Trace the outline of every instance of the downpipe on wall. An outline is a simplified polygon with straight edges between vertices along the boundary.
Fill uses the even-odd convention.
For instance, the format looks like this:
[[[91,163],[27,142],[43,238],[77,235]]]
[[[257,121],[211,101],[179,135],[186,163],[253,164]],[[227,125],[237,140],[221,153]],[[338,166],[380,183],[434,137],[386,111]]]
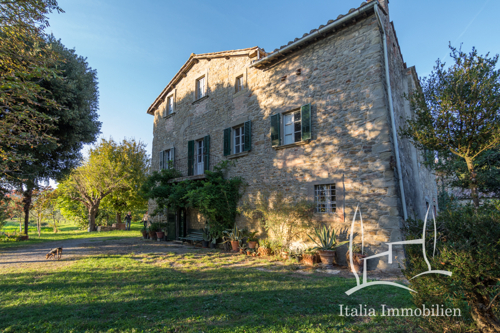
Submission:
[[[405,195],[403,179],[400,159],[399,152],[399,148],[396,128],[392,95],[391,83],[390,76],[388,55],[387,44],[386,32],[382,21],[379,13],[378,4],[376,4],[374,8],[375,14],[377,18],[379,25],[382,30],[384,57],[386,77],[388,92],[389,108],[392,128],[392,132],[395,150],[397,169],[398,176],[402,202],[404,220],[408,219],[407,211]]]

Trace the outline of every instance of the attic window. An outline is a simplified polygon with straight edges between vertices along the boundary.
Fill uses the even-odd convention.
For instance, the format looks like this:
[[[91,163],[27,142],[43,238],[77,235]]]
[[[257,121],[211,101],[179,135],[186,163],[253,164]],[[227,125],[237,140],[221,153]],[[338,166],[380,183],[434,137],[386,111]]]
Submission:
[[[243,90],[243,75],[241,75],[236,78],[235,87],[235,92],[239,92],[239,91]]]
[[[205,76],[203,76],[196,80],[196,99],[200,99],[204,97],[206,93],[206,89]]]

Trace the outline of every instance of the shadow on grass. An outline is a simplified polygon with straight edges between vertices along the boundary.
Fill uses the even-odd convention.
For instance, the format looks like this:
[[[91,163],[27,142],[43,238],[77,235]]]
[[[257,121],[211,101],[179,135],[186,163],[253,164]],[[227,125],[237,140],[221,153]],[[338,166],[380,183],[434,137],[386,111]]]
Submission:
[[[230,269],[225,268],[190,271],[172,268],[167,264],[159,266],[139,262],[130,257],[102,256],[82,260],[71,266],[55,271],[28,271],[2,274],[0,285],[0,330],[8,328],[12,331],[104,331],[113,328],[123,331],[135,329],[144,330],[152,329],[189,331],[193,330],[233,332],[237,331],[256,332],[276,330],[281,331],[295,331],[311,325],[332,332],[345,325],[351,325],[356,319],[339,316],[339,305],[354,307],[362,304],[379,310],[382,303],[394,307],[411,307],[411,299],[407,293],[381,286],[349,298],[344,292],[354,285],[354,281],[333,277],[320,277],[308,279],[298,279],[290,274],[264,272],[251,268]]]

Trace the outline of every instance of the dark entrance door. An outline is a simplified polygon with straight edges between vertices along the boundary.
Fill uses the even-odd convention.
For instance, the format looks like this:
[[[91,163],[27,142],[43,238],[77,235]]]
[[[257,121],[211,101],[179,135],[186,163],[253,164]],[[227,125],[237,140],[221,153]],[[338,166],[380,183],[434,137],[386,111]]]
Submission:
[[[166,235],[167,240],[173,240],[177,239],[176,233],[176,215],[175,211],[168,210],[167,217],[167,237]]]
[[[177,228],[178,232],[179,230],[178,237],[184,237],[187,235],[187,231],[186,226],[187,226],[186,211],[185,209],[180,209],[177,211],[178,223],[178,230]]]

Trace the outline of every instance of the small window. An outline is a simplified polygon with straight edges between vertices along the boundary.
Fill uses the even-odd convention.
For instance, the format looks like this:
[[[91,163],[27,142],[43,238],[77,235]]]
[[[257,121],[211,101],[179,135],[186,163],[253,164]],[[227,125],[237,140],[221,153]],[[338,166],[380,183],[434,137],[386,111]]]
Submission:
[[[321,214],[336,213],[336,191],[335,184],[328,184],[326,185],[315,185],[315,198],[316,212]]]
[[[174,109],[174,105],[173,96],[169,96],[167,99],[167,115],[168,115],[172,114]]]
[[[199,99],[205,96],[206,91],[205,86],[205,76],[202,77],[196,80],[196,99]]]
[[[301,111],[295,111],[297,112],[292,112],[284,115],[284,144],[290,144],[296,142],[302,141],[302,138]]]
[[[168,169],[173,167],[173,161],[172,156],[173,158],[173,153],[171,149],[163,151],[160,157],[162,160],[160,164],[161,168],[159,169]]]
[[[244,86],[243,81],[243,75],[241,75],[236,78],[235,88],[235,92],[237,92],[242,91]]]
[[[204,139],[195,141],[195,156],[194,175],[201,175],[203,174],[205,169],[204,162]]]
[[[240,153],[244,151],[244,125],[233,129],[234,147],[234,154]]]

